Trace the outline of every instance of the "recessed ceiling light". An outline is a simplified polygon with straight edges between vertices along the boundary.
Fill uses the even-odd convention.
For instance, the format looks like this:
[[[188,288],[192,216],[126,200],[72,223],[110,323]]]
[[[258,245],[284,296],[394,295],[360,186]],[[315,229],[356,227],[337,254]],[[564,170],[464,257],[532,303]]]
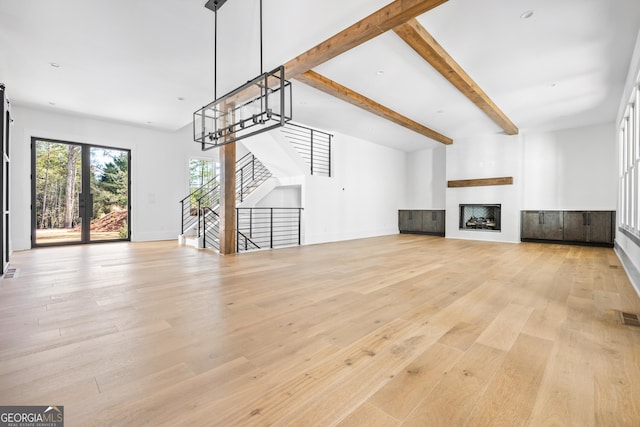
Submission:
[[[49,105],[54,106],[57,104],[54,102],[49,102]]]
[[[550,86],[552,87],[556,87],[557,85],[557,83],[553,82],[555,83],[551,83]]]
[[[154,122],[150,121],[145,122],[148,124],[152,124]]]
[[[378,70],[376,73],[376,75],[381,76],[384,74],[384,70]]]
[[[50,62],[49,65],[54,68],[60,68],[60,64],[55,62]]]
[[[440,109],[436,111],[438,114],[443,114],[445,111],[442,109]]]
[[[179,101],[183,101],[186,99],[183,97],[178,97],[177,100]]]
[[[528,19],[533,16],[534,12],[535,11],[529,10],[528,10],[524,12],[520,15],[521,20],[522,19]]]

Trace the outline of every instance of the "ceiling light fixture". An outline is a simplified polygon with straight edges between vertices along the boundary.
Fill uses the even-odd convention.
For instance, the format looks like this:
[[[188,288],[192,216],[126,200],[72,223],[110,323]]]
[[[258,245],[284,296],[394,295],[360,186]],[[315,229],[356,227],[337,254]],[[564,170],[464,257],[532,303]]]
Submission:
[[[54,68],[60,68],[60,64],[55,62],[50,62],[49,65]]]
[[[208,0],[204,7],[213,11],[215,15],[214,26],[214,100],[195,112],[193,116],[193,129],[194,141],[200,143],[203,151],[227,144],[285,125],[292,117],[292,104],[291,83],[285,79],[283,64],[269,72],[263,72],[263,23],[262,0],[260,0],[260,75],[219,98],[217,96],[217,12],[225,4],[226,0]]]
[[[531,10],[527,10],[520,15],[520,19],[528,19],[532,17],[534,13],[535,12]]]
[[[384,75],[384,70],[378,70],[376,73],[376,75],[380,76]]]

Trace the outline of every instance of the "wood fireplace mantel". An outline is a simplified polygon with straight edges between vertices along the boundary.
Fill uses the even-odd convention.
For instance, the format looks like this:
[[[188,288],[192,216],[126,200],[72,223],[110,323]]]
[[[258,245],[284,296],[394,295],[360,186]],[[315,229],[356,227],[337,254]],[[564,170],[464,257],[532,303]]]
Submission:
[[[470,187],[481,186],[504,185],[513,185],[513,177],[498,177],[496,178],[473,179],[461,180],[454,180],[448,181],[448,188]]]

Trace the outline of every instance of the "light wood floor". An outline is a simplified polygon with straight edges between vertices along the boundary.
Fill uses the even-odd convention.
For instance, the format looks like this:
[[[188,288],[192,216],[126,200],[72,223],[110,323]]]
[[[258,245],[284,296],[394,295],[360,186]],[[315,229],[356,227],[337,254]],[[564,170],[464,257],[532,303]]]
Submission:
[[[222,257],[170,242],[98,245],[40,249],[14,253],[11,266],[18,269],[16,278],[0,280],[0,405],[64,405],[67,426],[215,425],[348,426],[640,426],[640,328],[620,325],[615,309],[640,313],[640,303],[612,249],[538,244],[501,244],[401,235]]]

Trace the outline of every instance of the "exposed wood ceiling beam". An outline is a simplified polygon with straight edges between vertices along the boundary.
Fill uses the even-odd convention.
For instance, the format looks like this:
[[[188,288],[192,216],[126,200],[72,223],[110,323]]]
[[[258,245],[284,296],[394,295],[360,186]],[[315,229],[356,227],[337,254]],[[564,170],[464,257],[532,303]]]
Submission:
[[[518,135],[518,128],[499,108],[462,68],[436,41],[414,17],[393,28],[394,32],[399,36],[422,57],[429,63],[461,92],[474,103],[509,135]]]
[[[312,87],[363,109],[430,138],[444,144],[452,144],[453,140],[388,108],[332,80],[313,71],[309,70],[297,76],[296,79]]]
[[[313,48],[291,60],[285,64],[285,74],[287,78],[293,78],[379,35],[446,2],[448,0],[396,0],[391,3],[321,43]]]

